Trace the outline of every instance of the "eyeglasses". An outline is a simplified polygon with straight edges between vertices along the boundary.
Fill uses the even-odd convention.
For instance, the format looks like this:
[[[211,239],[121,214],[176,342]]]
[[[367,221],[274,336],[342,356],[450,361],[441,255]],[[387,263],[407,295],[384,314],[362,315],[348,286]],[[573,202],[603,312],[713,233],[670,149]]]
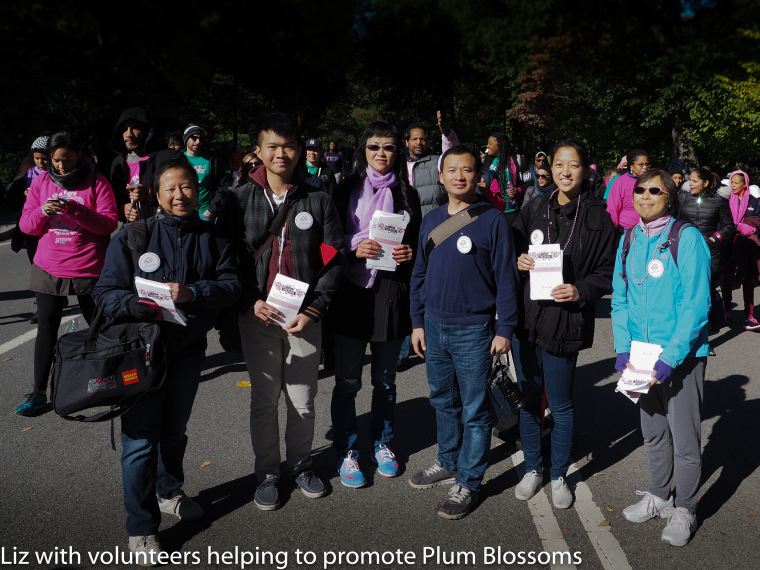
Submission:
[[[644,162],[646,163],[634,163],[634,166],[641,167],[651,168],[651,164],[648,162]]]
[[[665,192],[664,188],[658,187],[651,187],[647,188],[640,186],[633,187],[633,192],[636,194],[641,195],[648,191],[650,195],[659,195]]]
[[[371,145],[366,145],[366,149],[372,152],[378,152],[382,148],[385,152],[390,153],[395,152],[397,148],[396,145],[390,144],[381,145],[373,144],[369,144]]]
[[[539,174],[538,173],[537,178],[542,179],[547,179],[551,178],[551,176],[546,174]]]

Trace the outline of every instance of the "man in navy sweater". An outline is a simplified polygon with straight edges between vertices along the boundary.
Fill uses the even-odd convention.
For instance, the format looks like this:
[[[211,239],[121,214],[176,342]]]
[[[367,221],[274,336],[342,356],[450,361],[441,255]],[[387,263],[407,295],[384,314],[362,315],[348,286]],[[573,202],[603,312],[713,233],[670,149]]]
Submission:
[[[512,231],[506,219],[497,209],[484,207],[475,191],[483,168],[478,151],[467,146],[455,146],[443,155],[440,179],[448,194],[448,203],[432,211],[423,218],[418,253],[411,282],[412,345],[417,355],[425,359],[431,404],[436,411],[438,454],[433,466],[412,476],[409,481],[413,488],[428,488],[447,483],[455,483],[437,514],[444,518],[457,519],[465,516],[477,502],[481,483],[486,470],[490,439],[487,393],[484,383],[489,371],[491,354],[504,354],[509,351],[512,332],[517,323],[517,302],[518,280]],[[438,226],[457,215],[470,222],[444,239],[433,249],[428,245],[429,236]]]

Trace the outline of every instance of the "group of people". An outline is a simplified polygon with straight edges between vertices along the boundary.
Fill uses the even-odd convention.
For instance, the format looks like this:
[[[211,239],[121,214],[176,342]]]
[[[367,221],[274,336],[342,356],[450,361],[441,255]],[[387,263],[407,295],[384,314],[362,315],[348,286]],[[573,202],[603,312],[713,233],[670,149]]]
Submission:
[[[528,167],[503,132],[490,135],[486,154],[464,144],[438,113],[442,154],[432,153],[429,129],[417,122],[403,131],[381,120],[367,126],[354,153],[351,174],[344,177],[328,168],[319,138],[301,139],[296,121],[281,112],[261,117],[254,152],[243,156],[227,185],[220,190],[218,162],[204,150],[205,131],[192,123],[182,133],[184,148],[145,152],[153,128],[142,108],[131,108],[117,120],[110,182],[97,170],[74,135],[60,132],[32,144],[35,166],[24,174],[28,190],[18,228],[38,241],[29,285],[38,298],[33,390],[15,410],[24,416],[39,413],[47,404],[47,378],[66,296],[75,294],[88,324],[98,302],[108,318],[122,320],[160,319],[157,309],[140,301],[134,285],[135,276],[166,283],[187,320],[187,327],[161,322],[170,370],[163,389],[144,398],[121,417],[122,468],[129,548],[151,566],[162,551],[157,536],[162,511],[190,521],[204,515],[203,507],[182,492],[186,428],[198,387],[209,332],[219,311],[232,309],[251,383],[250,433],[258,482],[253,501],[260,510],[277,510],[285,474],[310,499],[326,495],[325,482],[311,468],[320,357],[334,357],[335,379],[330,410],[340,482],[351,489],[365,487],[367,463],[362,453],[355,406],[368,344],[371,353],[370,380],[372,384],[369,461],[382,477],[396,477],[402,469],[393,451],[397,365],[406,344],[424,361],[437,428],[438,454],[433,464],[412,474],[408,484],[419,490],[452,483],[438,514],[450,520],[466,516],[478,501],[490,448],[489,397],[485,382],[494,356],[511,352],[526,405],[518,417],[526,473],[514,490],[517,500],[530,500],[543,485],[542,427],[547,404],[554,418],[548,471],[553,505],[568,509],[575,499],[566,478],[571,463],[574,425],[573,386],[578,352],[594,342],[595,302],[611,292],[617,370],[628,367],[632,340],[659,344],[663,350],[652,371],[651,389],[638,400],[652,481],[642,500],[623,511],[633,523],[668,516],[662,539],[678,547],[688,542],[694,530],[701,461],[699,439],[711,293],[720,282],[727,317],[736,274],[743,285],[747,323],[754,322],[752,292],[756,278],[760,203],[750,195],[746,173],[730,174],[731,198],[713,206],[717,181],[704,167],[691,172],[689,197],[679,192],[671,172],[651,169],[645,151],[629,152],[627,169],[601,193],[585,146],[572,138],[559,141],[548,155],[540,150]],[[562,280],[543,301],[531,296],[532,246],[557,244],[562,257]],[[394,246],[372,237],[374,213],[400,214],[404,221],[403,238]],[[302,288],[303,301],[290,319],[269,298],[287,277]],[[111,238],[119,222],[142,224],[148,250],[136,260],[125,228]],[[281,473],[278,402],[285,397],[285,473]],[[392,257],[392,270],[368,267],[367,260]],[[716,252],[727,251],[716,275]],[[680,214],[697,227],[674,222]]]

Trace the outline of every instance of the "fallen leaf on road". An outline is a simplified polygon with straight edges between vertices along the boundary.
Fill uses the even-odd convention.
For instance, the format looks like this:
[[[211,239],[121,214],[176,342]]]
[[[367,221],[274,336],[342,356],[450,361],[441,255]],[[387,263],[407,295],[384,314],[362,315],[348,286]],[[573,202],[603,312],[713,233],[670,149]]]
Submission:
[[[605,508],[610,512],[614,512],[614,509],[613,509],[608,506]]]
[[[602,475],[606,475],[606,473],[604,472],[599,472],[592,475],[594,477]]]
[[[609,521],[605,520],[601,522],[600,522],[598,526],[601,527],[605,527],[610,525]]]
[[[31,427],[27,427],[22,429],[21,432],[26,432],[35,428],[32,425]]]
[[[747,518],[754,518],[756,517],[756,513],[751,513],[747,515]]]
[[[249,387],[251,386],[251,382],[249,381],[239,381],[237,385],[239,387]]]
[[[202,468],[206,467],[211,464],[211,461],[206,461],[201,465],[201,469]]]
[[[567,533],[565,532],[569,532],[569,529],[566,527],[561,527],[561,531]]]
[[[12,360],[12,357],[7,357],[9,358],[5,358],[3,361],[3,362],[7,362]]]

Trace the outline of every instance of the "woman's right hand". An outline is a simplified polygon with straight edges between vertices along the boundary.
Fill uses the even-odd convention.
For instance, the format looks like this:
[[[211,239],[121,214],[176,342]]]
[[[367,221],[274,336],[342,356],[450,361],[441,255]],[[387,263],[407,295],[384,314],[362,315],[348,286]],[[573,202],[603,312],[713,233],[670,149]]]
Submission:
[[[268,304],[263,300],[257,300],[253,307],[253,316],[258,319],[266,325],[273,324],[280,325],[284,322],[285,316],[273,306]]]
[[[517,266],[518,270],[523,271],[528,271],[534,268],[535,264],[535,260],[526,253],[523,253],[518,257],[517,262]]]
[[[380,245],[375,240],[367,239],[360,242],[356,250],[356,257],[359,259],[376,258],[381,249]]]
[[[67,204],[66,200],[56,199],[58,200],[47,200],[43,206],[44,211],[48,216],[52,216],[58,213],[63,212],[66,208]]]

